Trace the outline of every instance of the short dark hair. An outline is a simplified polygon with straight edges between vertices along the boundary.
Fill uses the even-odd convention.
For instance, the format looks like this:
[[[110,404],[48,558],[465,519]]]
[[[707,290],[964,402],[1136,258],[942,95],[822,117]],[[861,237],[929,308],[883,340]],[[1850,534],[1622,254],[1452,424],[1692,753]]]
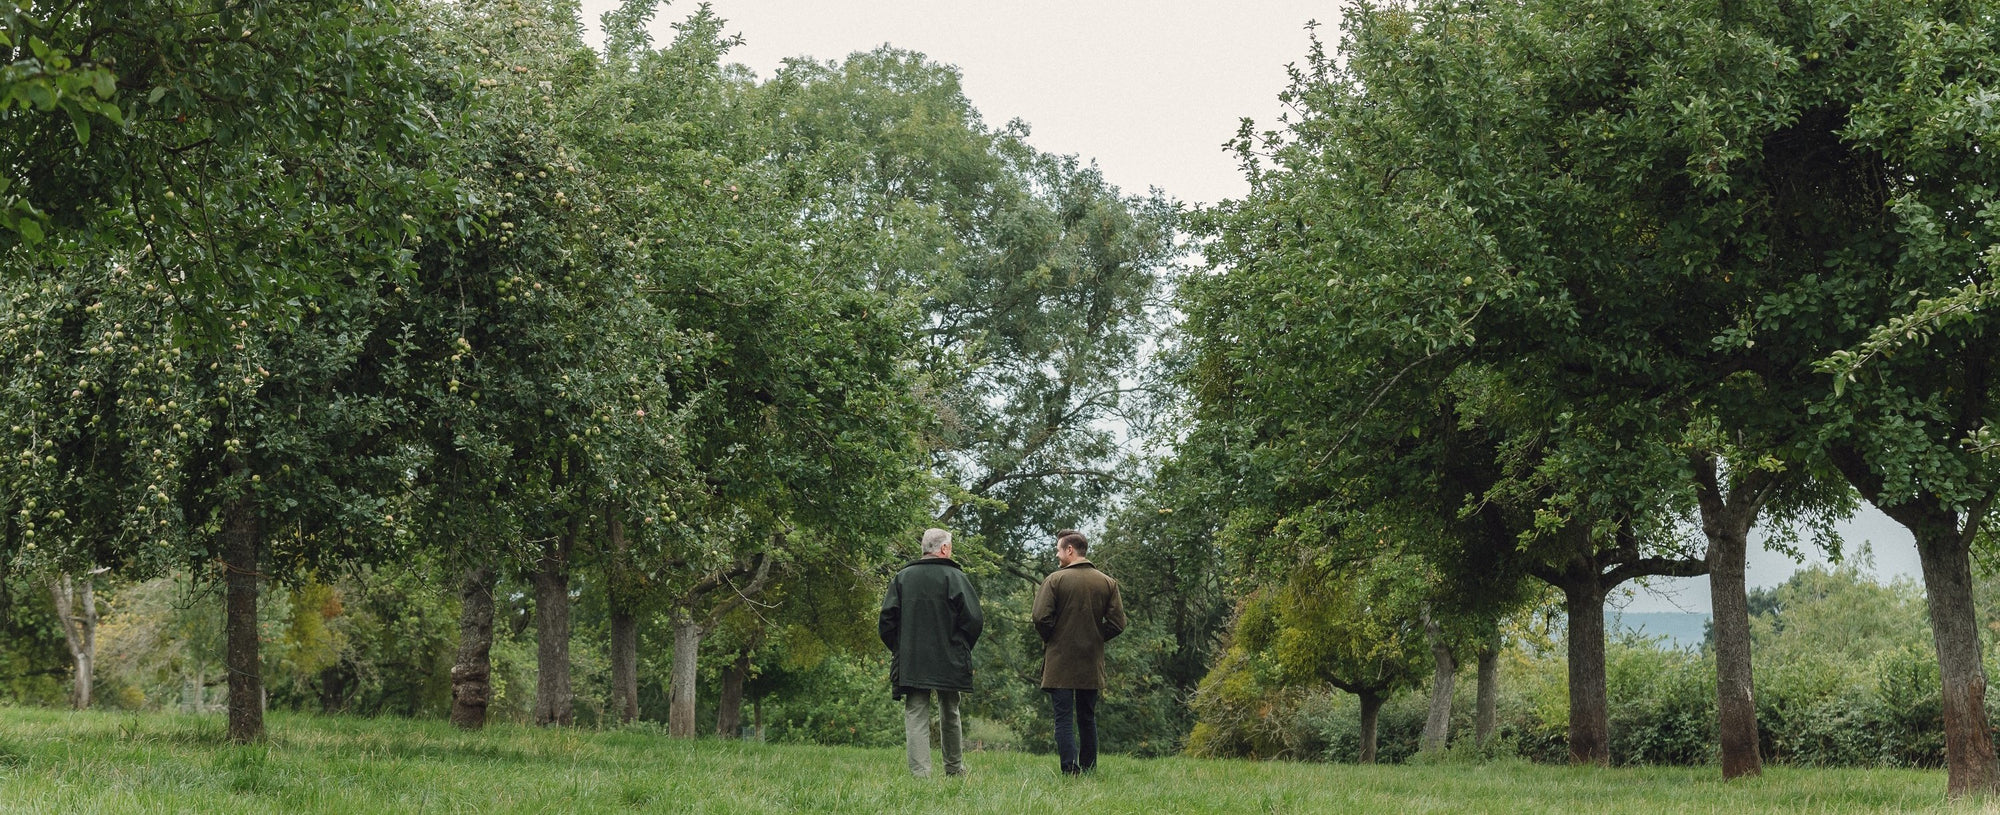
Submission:
[[[1085,534],[1073,529],[1063,529],[1056,533],[1058,547],[1067,546],[1079,555],[1086,555],[1089,544]]]

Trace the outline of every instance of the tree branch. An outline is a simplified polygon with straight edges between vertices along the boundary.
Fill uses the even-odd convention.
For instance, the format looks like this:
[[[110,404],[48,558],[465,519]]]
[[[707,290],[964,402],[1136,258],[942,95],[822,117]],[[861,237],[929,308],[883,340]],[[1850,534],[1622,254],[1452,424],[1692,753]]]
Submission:
[[[750,570],[748,565],[725,574],[722,582],[728,582],[733,591],[714,606],[701,624],[702,630],[712,630],[723,616],[753,595],[760,593],[767,584],[771,576],[772,554],[767,550],[756,555],[753,577],[747,586],[738,589],[729,578]]]
[[[982,498],[986,492],[999,485],[1008,482],[1061,476],[1090,478],[1109,481],[1123,487],[1137,487],[1135,482],[1112,473],[1099,470],[1080,468],[1051,468],[1040,470],[1021,472],[1010,472],[1003,475],[991,475],[967,492]],[[970,505],[971,501],[961,501],[953,503],[937,516],[937,521],[941,523],[953,520],[963,508]]]
[[[1652,576],[1691,577],[1709,574],[1709,566],[1706,558],[1640,558],[1622,563],[1604,575],[1601,587],[1607,590],[1636,577]]]

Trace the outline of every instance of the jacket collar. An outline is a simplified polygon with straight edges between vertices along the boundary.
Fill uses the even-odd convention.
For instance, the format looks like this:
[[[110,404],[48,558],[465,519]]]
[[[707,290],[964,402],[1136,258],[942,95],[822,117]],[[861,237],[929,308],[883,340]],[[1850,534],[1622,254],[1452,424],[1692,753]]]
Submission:
[[[940,557],[923,557],[906,564],[903,568],[907,569],[914,566],[923,565],[940,565],[962,570],[962,567],[952,559]]]
[[[1095,568],[1093,563],[1086,559],[1079,559],[1066,566],[1062,566],[1057,570],[1069,569],[1081,567]]]

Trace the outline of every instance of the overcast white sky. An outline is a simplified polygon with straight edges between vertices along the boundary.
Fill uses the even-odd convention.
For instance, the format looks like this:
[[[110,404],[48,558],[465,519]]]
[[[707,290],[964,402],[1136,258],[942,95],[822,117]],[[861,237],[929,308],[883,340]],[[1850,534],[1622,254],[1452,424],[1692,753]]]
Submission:
[[[1211,203],[1243,194],[1248,188],[1233,158],[1221,148],[1247,116],[1263,130],[1273,126],[1281,109],[1277,97],[1287,84],[1286,66],[1303,58],[1309,45],[1306,23],[1317,20],[1323,38],[1336,40],[1339,2],[1330,0],[858,0],[712,0],[711,7],[744,42],[731,56],[766,78],[788,57],[838,59],[888,43],[960,68],[966,93],[991,126],[1019,118],[1030,123],[1036,148],[1095,160],[1111,182],[1134,194],[1156,187],[1187,203]],[[1911,535],[1871,508],[1841,527],[1851,557],[1869,545],[1875,574],[1885,580],[1919,575]],[[1709,611],[1707,578],[1658,581],[1624,601],[1627,611]],[[1748,577],[1752,586],[1775,586],[1799,567],[1788,556],[1753,550]],[[671,38],[671,25],[695,11],[694,0],[680,0],[662,8],[653,25],[656,40]],[[583,0],[583,19],[595,44],[597,20],[616,0]]]
[[[745,42],[732,57],[767,78],[785,57],[838,59],[888,43],[961,68],[965,92],[991,126],[1019,118],[1032,125],[1032,142],[1038,149],[1096,160],[1110,182],[1135,195],[1157,186],[1181,201],[1210,203],[1242,194],[1248,187],[1222,144],[1236,133],[1240,119],[1249,116],[1268,128],[1281,110],[1276,98],[1287,82],[1286,65],[1302,58],[1308,49],[1307,21],[1318,19],[1325,37],[1334,37],[1339,4],[1328,0],[857,0],[712,0],[711,6]],[[671,37],[670,23],[684,19],[697,8],[693,0],[679,0],[663,8],[655,20],[656,39]],[[616,5],[614,0],[583,0],[584,22],[594,32],[600,14]]]

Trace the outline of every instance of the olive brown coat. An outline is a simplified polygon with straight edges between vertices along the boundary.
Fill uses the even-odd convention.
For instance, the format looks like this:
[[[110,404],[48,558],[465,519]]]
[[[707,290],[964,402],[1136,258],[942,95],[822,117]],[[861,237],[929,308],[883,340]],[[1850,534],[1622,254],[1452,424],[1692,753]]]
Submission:
[[[1127,623],[1117,582],[1087,561],[1079,559],[1051,574],[1044,580],[1033,601],[1032,620],[1045,646],[1042,688],[1103,689],[1106,684],[1104,665],[1105,643],[1122,632]]]

